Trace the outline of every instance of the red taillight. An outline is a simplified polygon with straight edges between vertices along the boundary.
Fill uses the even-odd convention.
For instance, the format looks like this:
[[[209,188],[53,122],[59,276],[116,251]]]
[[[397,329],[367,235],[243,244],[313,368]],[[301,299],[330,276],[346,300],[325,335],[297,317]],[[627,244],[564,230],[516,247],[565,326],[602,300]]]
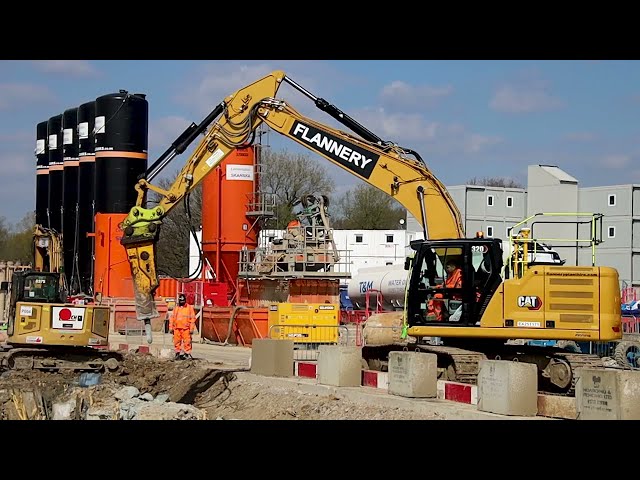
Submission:
[[[613,325],[612,330],[617,333],[620,332],[620,326],[614,326]]]

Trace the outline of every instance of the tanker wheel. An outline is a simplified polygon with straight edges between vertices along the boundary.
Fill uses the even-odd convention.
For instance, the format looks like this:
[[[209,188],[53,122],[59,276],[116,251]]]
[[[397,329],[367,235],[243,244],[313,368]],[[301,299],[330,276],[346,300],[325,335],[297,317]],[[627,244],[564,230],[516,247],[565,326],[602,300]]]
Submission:
[[[640,342],[622,341],[616,345],[614,357],[616,361],[620,366],[625,367],[640,368]]]

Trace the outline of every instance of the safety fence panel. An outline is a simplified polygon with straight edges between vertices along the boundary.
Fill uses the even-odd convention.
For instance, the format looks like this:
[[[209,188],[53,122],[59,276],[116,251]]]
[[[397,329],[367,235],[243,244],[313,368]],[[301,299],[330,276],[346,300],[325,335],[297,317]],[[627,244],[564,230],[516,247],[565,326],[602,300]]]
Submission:
[[[279,324],[270,326],[268,333],[268,339],[294,340],[294,360],[314,361],[318,359],[319,349],[319,345],[339,345],[346,346],[350,345],[350,334],[349,329],[342,325],[289,324]]]
[[[640,317],[633,315],[622,315],[622,326],[623,334],[631,335],[635,334],[636,335],[640,335]]]

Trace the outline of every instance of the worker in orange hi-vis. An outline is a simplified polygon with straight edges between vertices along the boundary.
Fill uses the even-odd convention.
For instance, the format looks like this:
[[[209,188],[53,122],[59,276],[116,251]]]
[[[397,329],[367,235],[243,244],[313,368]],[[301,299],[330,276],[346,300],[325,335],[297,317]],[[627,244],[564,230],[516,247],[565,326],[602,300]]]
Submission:
[[[444,284],[444,288],[462,288],[462,271],[454,261],[448,261],[446,264],[445,269],[447,273],[447,277]],[[435,316],[435,321],[444,321],[443,310],[444,302],[442,293],[436,293],[427,306],[427,314]],[[450,296],[452,300],[461,300],[461,296],[458,294]],[[442,288],[440,285],[434,288]]]
[[[187,303],[185,294],[181,293],[178,298],[178,304],[173,310],[169,324],[169,333],[173,334],[174,347],[175,351],[175,360],[184,359],[192,359],[191,350],[192,352],[192,335],[195,329],[195,312],[193,306]],[[184,356],[181,354],[184,350]]]

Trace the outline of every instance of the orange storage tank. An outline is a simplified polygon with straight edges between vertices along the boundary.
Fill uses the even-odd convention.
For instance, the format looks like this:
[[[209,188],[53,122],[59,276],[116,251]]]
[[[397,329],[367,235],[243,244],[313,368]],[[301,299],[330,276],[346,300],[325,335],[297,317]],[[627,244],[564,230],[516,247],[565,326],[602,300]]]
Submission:
[[[247,215],[254,194],[258,189],[258,179],[256,174],[254,148],[250,147],[235,149],[218,167],[202,181],[202,243],[203,253],[217,275],[217,281],[228,284],[230,292],[235,292],[235,285],[239,268],[239,255],[242,248],[253,249],[257,248],[258,229],[254,218]]]
[[[125,248],[120,243],[123,233],[119,226],[128,214],[106,214],[98,213],[95,217],[95,259],[94,292],[101,292],[104,297],[121,297],[134,298],[133,283]]]

